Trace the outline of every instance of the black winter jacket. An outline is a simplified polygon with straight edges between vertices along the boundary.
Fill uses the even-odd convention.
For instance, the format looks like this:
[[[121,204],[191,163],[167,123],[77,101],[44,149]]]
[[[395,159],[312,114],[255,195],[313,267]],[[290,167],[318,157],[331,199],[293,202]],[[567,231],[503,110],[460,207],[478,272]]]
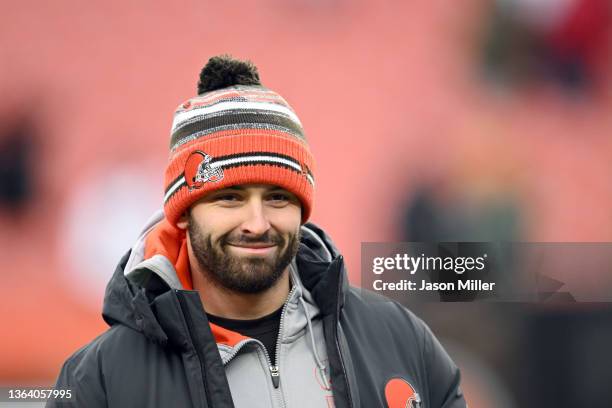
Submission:
[[[63,366],[56,384],[56,389],[71,389],[74,402],[49,401],[47,407],[59,406],[92,408],[113,407],[146,408],[167,407],[227,408],[234,406],[222,362],[198,294],[194,291],[171,289],[160,280],[153,280],[144,288],[136,285],[123,275],[129,254],[123,257],[106,289],[103,316],[110,328],[71,356]],[[302,284],[309,290],[321,311],[335,408],[382,407],[466,408],[460,385],[460,372],[426,325],[406,308],[366,291],[349,286],[343,259],[325,233],[311,222],[306,226],[319,237],[304,234],[296,260]]]

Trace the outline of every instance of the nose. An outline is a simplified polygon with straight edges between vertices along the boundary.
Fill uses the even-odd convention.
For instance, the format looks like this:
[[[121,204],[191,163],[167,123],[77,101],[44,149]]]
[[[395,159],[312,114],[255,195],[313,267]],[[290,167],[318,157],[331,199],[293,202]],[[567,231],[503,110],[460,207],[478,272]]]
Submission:
[[[258,236],[263,234],[269,230],[271,226],[264,209],[263,201],[258,198],[252,198],[246,208],[245,218],[241,226],[241,230],[243,234],[253,235]]]

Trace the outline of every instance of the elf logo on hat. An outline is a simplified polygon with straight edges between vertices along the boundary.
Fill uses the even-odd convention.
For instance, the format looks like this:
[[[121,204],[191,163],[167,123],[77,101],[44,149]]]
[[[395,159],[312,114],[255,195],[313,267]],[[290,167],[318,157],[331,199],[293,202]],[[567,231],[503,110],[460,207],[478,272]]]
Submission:
[[[198,150],[191,153],[186,162],[184,173],[186,182],[190,190],[201,188],[204,183],[209,182],[218,182],[222,180],[224,176],[223,169],[220,167],[213,167],[211,164],[212,157],[204,152]]]

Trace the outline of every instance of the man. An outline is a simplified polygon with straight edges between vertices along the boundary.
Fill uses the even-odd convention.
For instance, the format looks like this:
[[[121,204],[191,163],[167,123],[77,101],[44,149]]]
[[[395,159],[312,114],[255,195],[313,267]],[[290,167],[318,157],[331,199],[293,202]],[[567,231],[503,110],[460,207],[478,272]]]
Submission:
[[[154,216],[130,252],[122,259],[106,290],[103,315],[110,329],[71,356],[61,370],[56,389],[71,389],[72,406],[87,407],[386,407],[465,407],[459,385],[460,373],[425,324],[407,310],[390,301],[366,301],[359,290],[349,287],[343,259],[327,235],[309,220],[314,190],[313,160],[298,117],[281,96],[261,85],[254,65],[225,56],[211,58],[200,74],[198,94],[178,107],[172,127],[170,158],[165,175],[164,211]]]

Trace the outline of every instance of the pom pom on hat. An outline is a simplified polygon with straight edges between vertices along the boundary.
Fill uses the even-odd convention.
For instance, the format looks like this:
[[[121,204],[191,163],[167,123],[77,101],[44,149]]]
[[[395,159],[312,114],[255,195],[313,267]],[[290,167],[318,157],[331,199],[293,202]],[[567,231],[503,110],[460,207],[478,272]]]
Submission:
[[[257,68],[249,61],[244,61],[235,59],[228,55],[211,57],[201,71],[197,88],[198,95],[208,92],[236,85],[261,85]]]

